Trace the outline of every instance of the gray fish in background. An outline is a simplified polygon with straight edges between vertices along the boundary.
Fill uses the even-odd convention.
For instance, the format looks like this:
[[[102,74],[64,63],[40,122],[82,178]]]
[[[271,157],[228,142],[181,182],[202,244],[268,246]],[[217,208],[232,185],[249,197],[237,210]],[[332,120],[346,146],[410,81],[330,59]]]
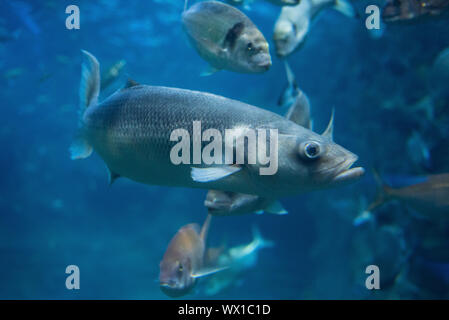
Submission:
[[[332,7],[350,17],[355,17],[356,13],[351,3],[347,0],[302,0],[298,5],[293,7],[287,6],[283,7],[275,25],[273,38],[275,43],[276,52],[279,57],[286,57],[299,48],[304,42],[308,33],[314,18],[324,9]]]
[[[304,92],[298,89],[298,94],[295,100],[289,109],[286,115],[286,118],[292,121],[305,128],[312,130],[312,122],[310,112],[310,103],[308,97],[304,93]]]
[[[210,264],[227,267],[224,271],[214,274],[210,277],[208,277],[204,284],[204,293],[210,296],[215,295],[227,288],[238,283],[242,275],[254,268],[257,264],[258,260],[259,251],[266,248],[270,248],[274,246],[274,242],[264,239],[257,227],[253,227],[253,240],[247,244],[232,247],[226,250],[221,249],[220,254],[211,261],[207,261]]]
[[[239,215],[251,213],[261,213],[265,212],[279,215],[288,213],[282,206],[280,201],[255,195],[246,194],[214,190],[210,190],[207,195],[204,205],[207,207],[209,214],[216,216],[222,216]]]
[[[435,174],[423,177],[419,177],[418,182],[402,187],[394,188],[384,183],[377,171],[374,171],[375,178],[379,188],[376,199],[370,205],[366,211],[371,212],[381,206],[390,201],[397,200],[411,208],[421,216],[431,221],[442,221],[447,222],[449,218],[449,173]]]
[[[321,136],[274,113],[238,101],[207,93],[175,88],[147,86],[130,82],[124,89],[118,91],[99,104],[98,99],[100,81],[99,64],[95,57],[83,50],[85,61],[83,65],[80,93],[81,103],[79,130],[78,136],[70,148],[72,160],[86,158],[95,150],[105,162],[109,170],[111,183],[121,176],[146,184],[199,188],[210,190],[219,190],[261,195],[265,197],[276,198],[308,191],[332,187],[357,180],[365,171],[359,167],[351,168],[358,157],[354,154],[333,142],[331,125]],[[193,136],[193,121],[201,121],[201,132],[208,129],[215,129],[222,137],[226,137],[226,130],[233,129],[240,134],[240,140],[245,139],[248,130],[267,140],[273,160],[268,165],[258,161],[254,164],[237,164],[235,157],[232,164],[205,164],[200,161],[195,165],[191,159],[174,165],[171,159],[172,148],[185,140],[177,141],[169,139],[175,130],[184,129],[188,135],[186,139],[188,151],[195,146],[187,140],[199,138]],[[269,129],[276,130],[278,138],[274,140],[272,149],[270,144],[271,136]],[[261,170],[272,170],[275,165],[277,170],[271,174],[261,174]]]
[[[223,270],[225,267],[214,269],[204,269],[204,259],[206,247],[206,240],[211,218],[209,214],[201,229],[198,224],[193,223],[183,226],[175,235],[171,240],[160,264],[160,268],[159,281],[161,289],[164,293],[171,297],[180,297],[190,292],[195,285],[198,278]]]
[[[290,107],[294,102],[297,97],[299,90],[295,77],[287,61],[288,60],[284,60],[284,65],[286,72],[287,80],[288,82],[281,94],[281,95],[278,100],[278,105],[282,107]]]
[[[278,104],[282,106],[289,106],[289,110],[287,111],[286,118],[305,128],[312,130],[311,108],[310,103],[308,98],[305,94],[298,86],[296,82],[295,77],[287,61],[284,61],[287,76],[288,84],[286,88],[283,92],[279,100]]]
[[[241,73],[259,73],[267,71],[271,66],[271,57],[269,51],[269,45],[263,35],[249,18],[239,10],[232,6],[216,1],[207,1],[197,3],[182,13],[182,21],[184,29],[191,43],[197,51],[200,56],[210,64],[214,71],[223,69]]]

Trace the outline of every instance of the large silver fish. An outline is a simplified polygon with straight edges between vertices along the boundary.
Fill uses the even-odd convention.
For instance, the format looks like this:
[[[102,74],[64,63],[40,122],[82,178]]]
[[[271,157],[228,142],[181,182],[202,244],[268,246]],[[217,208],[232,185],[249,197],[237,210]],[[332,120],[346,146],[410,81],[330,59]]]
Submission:
[[[99,64],[95,57],[83,50],[86,61],[82,68],[80,133],[71,148],[72,159],[86,158],[95,150],[109,167],[111,183],[120,175],[144,184],[186,187],[230,191],[276,198],[322,188],[330,187],[341,183],[354,181],[364,172],[363,168],[350,168],[359,157],[333,142],[331,127],[322,135],[317,134],[294,123],[274,113],[238,101],[207,93],[182,89],[131,84],[113,94],[101,103],[97,102],[100,87]],[[261,142],[267,141],[277,169],[274,174],[261,174],[262,170],[268,168],[266,162],[258,161],[254,164],[244,163],[238,165],[236,159],[230,164],[195,164],[191,162],[175,164],[171,156],[174,146],[184,142],[171,139],[172,134],[183,128],[194,143],[186,146],[194,155],[195,141],[199,141],[202,147],[210,140],[201,142],[201,134],[193,134],[193,121],[200,121],[203,130],[214,129],[219,134],[226,136],[226,130],[233,129],[242,133],[242,139],[248,131],[256,132]],[[277,132],[278,139],[269,139],[272,135],[266,133],[267,129]]]
[[[201,57],[209,63],[214,70],[218,70],[225,69],[231,71],[243,73],[259,73],[267,71],[271,65],[271,58],[268,44],[263,35],[250,19],[243,13],[232,6],[216,1],[206,1],[197,3],[184,12],[182,16],[182,21],[184,29],[190,41]]]

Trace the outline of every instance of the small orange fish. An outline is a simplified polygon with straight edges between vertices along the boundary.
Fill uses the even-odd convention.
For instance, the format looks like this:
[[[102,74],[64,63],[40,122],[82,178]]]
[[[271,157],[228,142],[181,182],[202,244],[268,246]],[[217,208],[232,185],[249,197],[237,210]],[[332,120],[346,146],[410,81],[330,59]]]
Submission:
[[[410,207],[422,215],[432,219],[445,219],[449,218],[449,173],[442,174],[430,175],[422,182],[408,186],[399,188],[393,188],[385,184],[381,179],[378,173],[374,172],[376,181],[380,187],[376,200],[368,207],[367,211],[371,211],[391,200],[398,200]]]
[[[196,283],[197,278],[211,274],[224,269],[225,268],[211,269],[203,269],[206,249],[206,241],[208,230],[210,225],[211,215],[208,215],[201,229],[199,225],[195,223],[188,224],[180,228],[176,234],[171,240],[160,264],[160,271],[159,280],[161,290],[170,297],[179,297],[188,293],[192,290]]]

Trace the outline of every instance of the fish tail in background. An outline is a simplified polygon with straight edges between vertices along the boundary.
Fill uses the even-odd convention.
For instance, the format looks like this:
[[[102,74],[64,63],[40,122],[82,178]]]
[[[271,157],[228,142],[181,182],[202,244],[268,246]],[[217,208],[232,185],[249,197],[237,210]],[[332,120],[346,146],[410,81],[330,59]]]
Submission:
[[[100,87],[100,73],[99,62],[93,55],[86,51],[82,50],[84,61],[82,65],[81,81],[79,94],[80,98],[79,117],[79,131],[75,139],[70,148],[71,158],[72,160],[77,159],[83,159],[89,157],[92,152],[92,147],[88,142],[83,132],[84,131],[83,118],[85,112],[88,107],[97,104]]]
[[[282,205],[279,200],[276,200],[272,202],[263,210],[268,213],[280,215],[284,215],[289,213],[288,212]]]
[[[290,66],[287,60],[284,60],[284,65],[286,72],[286,74],[289,86],[294,86],[295,84],[295,77],[293,71],[292,71]]]
[[[376,197],[374,201],[368,206],[367,211],[370,212],[375,209],[379,207],[389,200],[390,199],[391,199],[392,188],[385,183],[382,179],[379,173],[376,169],[373,169],[373,172],[374,178],[378,187],[378,189]]]
[[[210,223],[212,215],[210,214],[208,214],[204,223],[201,230],[200,234],[201,240],[202,238],[205,244],[206,240],[208,233],[210,225]]]
[[[257,226],[253,226],[252,228],[253,238],[253,243],[255,248],[260,249],[265,248],[272,247],[275,245],[274,242],[263,238]]]
[[[349,17],[354,18],[356,18],[358,15],[354,7],[349,0],[335,0],[335,2],[334,9]]]
[[[360,196],[359,199],[359,211],[358,209],[359,214],[353,219],[353,226],[358,227],[368,222],[375,222],[374,216],[373,216],[372,212],[366,209],[367,207],[366,199],[364,196]]]
[[[182,11],[186,11],[187,9],[188,4],[188,0],[185,0],[184,6],[184,10]]]

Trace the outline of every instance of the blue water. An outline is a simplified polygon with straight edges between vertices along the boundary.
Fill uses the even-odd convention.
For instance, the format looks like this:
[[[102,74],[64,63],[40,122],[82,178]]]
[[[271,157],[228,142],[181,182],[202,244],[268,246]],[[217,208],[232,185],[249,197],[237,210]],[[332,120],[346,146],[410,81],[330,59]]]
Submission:
[[[269,40],[273,62],[271,69],[264,74],[248,75],[222,71],[208,77],[199,77],[208,66],[188,43],[179,23],[184,1],[105,1],[21,1],[7,0],[0,3],[0,26],[11,32],[21,30],[18,39],[0,43],[0,138],[2,175],[0,179],[0,299],[166,299],[157,282],[159,263],[170,239],[181,226],[192,222],[203,223],[206,213],[203,203],[207,191],[142,185],[122,178],[109,188],[105,165],[98,155],[79,161],[70,161],[68,148],[76,131],[81,58],[81,48],[90,51],[99,59],[103,70],[120,59],[128,61],[123,76],[101,94],[101,100],[121,87],[129,76],[140,83],[200,90],[239,100],[283,114],[276,104],[286,81],[283,63],[275,57],[272,28],[280,9],[263,1],[256,1],[246,13]],[[209,237],[212,246],[225,242],[230,246],[251,242],[251,226],[257,224],[265,238],[275,241],[277,246],[260,251],[257,265],[243,274],[241,280],[214,296],[206,296],[199,285],[189,298],[208,299],[359,299],[382,298],[449,298],[448,286],[432,286],[447,281],[447,267],[427,268],[423,273],[438,279],[433,282],[415,280],[381,282],[381,290],[370,291],[365,288],[365,266],[379,264],[381,276],[412,269],[413,258],[400,263],[390,250],[413,255],[415,229],[409,227],[406,207],[393,203],[383,210],[385,224],[397,231],[386,236],[379,226],[353,227],[352,220],[359,213],[361,199],[373,199],[376,187],[369,169],[373,167],[390,174],[416,176],[449,171],[449,154],[448,105],[438,111],[436,119],[430,120],[411,107],[430,94],[427,79],[432,63],[440,51],[449,45],[449,26],[447,18],[396,26],[388,26],[381,38],[373,39],[364,26],[363,1],[356,3],[362,18],[350,19],[331,9],[322,13],[313,25],[304,47],[288,58],[298,83],[311,101],[315,129],[321,133],[335,108],[335,141],[358,155],[360,164],[369,170],[363,179],[352,185],[281,199],[289,215],[249,215],[213,219]],[[432,166],[424,168],[411,163],[405,144],[413,131],[418,131],[430,139]],[[67,30],[65,9],[68,4],[77,4],[81,11],[81,30]],[[81,290],[66,290],[67,265],[78,265],[81,276]],[[439,242],[448,244],[448,233],[443,232]],[[405,249],[398,238],[406,235]]]

